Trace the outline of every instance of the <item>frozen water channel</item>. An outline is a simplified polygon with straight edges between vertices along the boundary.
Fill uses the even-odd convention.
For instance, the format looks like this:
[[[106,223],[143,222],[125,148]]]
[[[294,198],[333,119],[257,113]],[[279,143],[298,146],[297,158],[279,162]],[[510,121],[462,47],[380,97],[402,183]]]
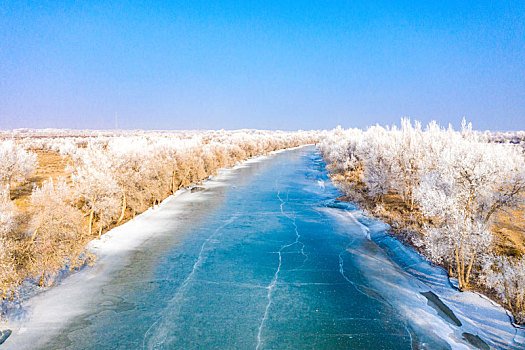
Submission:
[[[351,206],[342,209],[328,203],[340,195],[328,180],[324,164],[314,147],[305,147],[262,158],[225,172],[196,191],[185,191],[153,210],[109,233],[102,242],[94,242],[94,249],[101,255],[98,264],[67,278],[58,286],[30,300],[23,314],[11,321],[12,335],[1,348],[144,349],[274,349],[279,348],[352,349],[471,348],[461,335],[464,331],[440,313],[421,293],[429,290],[390,257],[386,248],[372,239],[383,227],[352,214]],[[473,325],[468,332],[476,335]]]

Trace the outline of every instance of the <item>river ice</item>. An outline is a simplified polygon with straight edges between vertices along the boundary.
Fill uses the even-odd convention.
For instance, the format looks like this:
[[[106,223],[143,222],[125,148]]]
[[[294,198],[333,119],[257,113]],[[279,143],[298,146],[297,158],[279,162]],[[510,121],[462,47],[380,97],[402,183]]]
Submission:
[[[197,192],[183,191],[134,220],[112,231],[101,241],[94,241],[92,247],[100,257],[98,264],[66,278],[61,284],[25,302],[24,313],[14,315],[9,324],[13,332],[2,348],[148,349],[181,348],[257,349],[296,348],[404,349],[471,348],[462,333],[477,335],[493,347],[520,348],[521,334],[510,325],[502,308],[472,293],[458,293],[445,283],[441,270],[431,266],[409,249],[384,233],[385,225],[369,219],[353,205],[332,202],[340,194],[329,181],[323,162],[314,147],[305,147],[257,159],[227,171],[204,185],[205,190]],[[450,323],[420,292],[433,291],[461,319],[462,327]]]

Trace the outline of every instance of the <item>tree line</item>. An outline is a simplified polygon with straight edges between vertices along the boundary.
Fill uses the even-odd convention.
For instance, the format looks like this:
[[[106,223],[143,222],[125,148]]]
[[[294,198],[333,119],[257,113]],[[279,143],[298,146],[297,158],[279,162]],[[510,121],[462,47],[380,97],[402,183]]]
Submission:
[[[312,132],[293,132],[242,130],[238,131],[227,131],[126,133],[114,136],[109,133],[54,137],[16,137],[0,140],[0,295],[3,300],[16,298],[19,287],[23,281],[29,281],[40,286],[49,286],[61,271],[78,268],[93,258],[86,246],[89,241],[151,207],[182,188],[188,187],[216,174],[219,169],[233,166],[241,161],[277,150],[316,142],[317,134]],[[33,189],[27,201],[20,207],[11,198],[11,190],[18,184],[27,182],[38,167],[35,149],[52,150],[61,154],[68,162],[64,176],[53,179],[47,179]]]
[[[495,248],[493,228],[497,214],[508,209],[515,209],[522,205],[525,186],[525,158],[523,145],[515,142],[505,142],[501,134],[492,137],[488,134],[473,131],[471,125],[464,122],[460,131],[455,131],[452,127],[442,128],[435,121],[423,128],[420,123],[402,119],[400,127],[395,126],[389,127],[373,126],[366,130],[338,128],[330,132],[325,132],[321,139],[320,148],[334,179],[343,192],[353,200],[368,202],[377,213],[383,210],[385,196],[393,194],[399,196],[413,219],[419,220],[421,229],[414,232],[408,232],[410,240],[431,261],[444,267],[462,290],[475,288],[494,293],[513,313],[517,322],[525,323],[525,258],[517,254],[507,254]]]

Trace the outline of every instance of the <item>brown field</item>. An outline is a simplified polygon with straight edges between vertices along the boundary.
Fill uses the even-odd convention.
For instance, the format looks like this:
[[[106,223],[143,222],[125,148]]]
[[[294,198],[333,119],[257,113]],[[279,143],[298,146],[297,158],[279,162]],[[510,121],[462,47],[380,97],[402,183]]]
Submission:
[[[70,175],[65,171],[69,160],[57,152],[46,150],[31,150],[38,155],[37,156],[38,165],[35,174],[25,182],[17,185],[13,186],[10,192],[11,194],[11,198],[15,203],[19,209],[23,211],[27,207],[29,198],[34,187],[41,185],[46,180],[51,179],[56,180],[60,178],[64,178],[68,179]]]
[[[502,212],[497,215],[495,224],[493,230],[496,241],[496,245],[500,253],[511,256],[523,256],[525,253],[525,206],[521,205],[520,207],[504,212]]]

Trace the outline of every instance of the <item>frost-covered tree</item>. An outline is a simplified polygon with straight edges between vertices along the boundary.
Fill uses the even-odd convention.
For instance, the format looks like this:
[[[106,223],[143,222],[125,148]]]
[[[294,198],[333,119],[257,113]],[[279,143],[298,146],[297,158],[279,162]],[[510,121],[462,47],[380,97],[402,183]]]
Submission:
[[[468,288],[473,265],[479,260],[480,254],[489,247],[491,240],[490,227],[492,216],[496,210],[513,202],[516,196],[525,184],[520,164],[524,164],[519,154],[513,149],[502,145],[492,145],[458,137],[452,139],[436,161],[436,168],[422,177],[420,186],[416,191],[416,198],[423,213],[436,221],[439,227],[430,229],[423,238],[428,250],[435,259],[444,260],[456,269],[456,274],[460,288]]]
[[[121,191],[119,185],[114,176],[114,170],[111,166],[111,160],[106,152],[101,147],[90,145],[86,148],[77,149],[75,168],[71,177],[79,197],[83,204],[83,208],[88,216],[88,230],[90,237],[93,233],[95,224],[98,224],[98,230],[99,234],[109,223],[118,218],[118,213]]]
[[[63,181],[55,184],[51,181],[46,181],[41,186],[34,189],[31,198],[31,210],[33,214],[31,236],[33,263],[30,270],[37,276],[40,287],[51,284],[55,275],[67,266],[74,267],[79,264],[81,255],[86,253],[85,246],[89,238],[82,230],[83,214],[72,204],[72,189]]]
[[[490,256],[483,271],[484,282],[488,287],[493,289],[506,304],[513,313],[517,322],[520,323],[525,323],[525,258],[520,259],[498,256]]]
[[[397,186],[404,201],[410,207],[410,211],[414,209],[414,191],[425,168],[425,161],[429,159],[425,155],[426,150],[423,131],[419,122],[415,122],[413,127],[410,119],[401,119],[401,129],[398,130],[394,128],[392,131],[393,138],[391,147],[393,155],[392,176],[397,182]]]
[[[363,175],[363,179],[368,191],[370,197],[379,199],[391,189],[394,188],[396,178],[394,176],[394,163],[393,142],[392,135],[386,129],[376,126],[368,129],[360,146],[359,152],[361,161],[364,169]]]
[[[467,137],[457,137],[452,139],[436,161],[435,169],[422,177],[420,186],[416,191],[416,198],[423,213],[435,220],[437,227],[430,229],[428,234],[422,238],[434,259],[443,260],[455,268],[460,288],[468,288],[473,266],[480,259],[480,254],[489,247],[492,237],[490,231],[493,215],[498,209],[514,204],[520,191],[525,188],[525,179],[523,175],[523,157],[516,149],[505,145],[487,144]],[[438,257],[446,252],[446,256]]]
[[[149,163],[148,158],[155,155],[149,153],[150,147],[146,138],[138,137],[136,138],[117,138],[110,140],[106,152],[107,161],[111,172],[112,180],[116,185],[120,194],[121,202],[116,206],[120,209],[118,215],[117,222],[123,221],[126,209],[130,209],[133,214],[144,210],[150,205],[145,192],[147,175],[145,173]]]
[[[6,140],[4,141],[0,141],[0,184],[11,186],[13,181],[20,182],[25,180],[33,174],[36,168],[37,160],[36,154],[29,152],[12,140]]]
[[[17,224],[15,216],[16,216],[16,209],[9,196],[9,190],[7,186],[0,187],[0,298],[5,299],[12,292],[18,281],[16,266],[16,256],[14,253],[16,249],[16,242],[13,238],[13,232],[15,231]]]
[[[339,127],[322,135],[319,147],[331,173],[339,188],[357,201],[362,197],[355,187],[364,185],[364,195],[371,199],[374,205],[382,207],[381,200],[385,194],[399,195],[407,205],[406,210],[419,220],[420,225],[430,223],[419,241],[424,247],[430,259],[449,267],[450,273],[458,277],[460,288],[468,288],[475,272],[480,270],[480,262],[490,249],[493,238],[491,231],[495,213],[518,204],[525,188],[525,161],[523,149],[510,143],[493,143],[494,137],[473,131],[471,125],[463,121],[462,128],[458,133],[449,126],[447,130],[432,122],[423,130],[419,123],[412,124],[409,119],[402,119],[400,127],[385,128],[378,126],[370,127],[364,132],[352,129],[344,130]],[[422,213],[426,220],[422,221]]]
[[[331,132],[325,135],[322,142],[318,145],[332,173],[337,173],[342,174],[349,171],[359,171],[362,167],[360,156],[360,151],[364,146],[362,145],[363,139],[363,132],[358,129],[352,129],[344,130],[339,126]]]

